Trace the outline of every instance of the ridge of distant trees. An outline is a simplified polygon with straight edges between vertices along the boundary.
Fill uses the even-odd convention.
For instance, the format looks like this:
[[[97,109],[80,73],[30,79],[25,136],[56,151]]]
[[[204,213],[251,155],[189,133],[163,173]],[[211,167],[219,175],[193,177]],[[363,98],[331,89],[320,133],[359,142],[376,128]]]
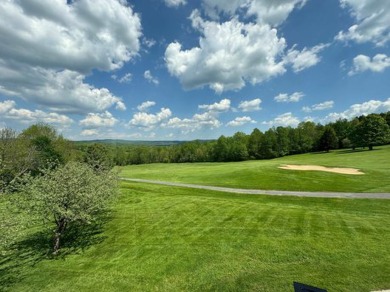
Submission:
[[[390,112],[357,117],[351,120],[341,119],[324,125],[308,121],[302,122],[296,127],[273,127],[264,132],[256,128],[249,134],[238,132],[231,137],[221,136],[216,140],[210,141],[203,141],[197,140],[169,146],[109,145],[95,143],[91,144],[77,144],[67,140],[56,132],[55,128],[45,124],[39,124],[33,125],[19,133],[9,128],[0,129],[0,191],[16,177],[28,172],[34,175],[39,174],[40,170],[50,165],[64,165],[70,161],[74,161],[86,163],[96,170],[99,168],[108,169],[115,165],[121,166],[133,164],[160,163],[209,162],[217,162],[240,161],[254,159],[270,159],[289,155],[305,153],[316,151],[328,151],[335,149],[366,147],[371,150],[376,146],[390,143]]]
[[[390,140],[390,112],[360,116],[350,120],[342,119],[323,125],[309,121],[302,122],[296,127],[273,127],[264,132],[256,128],[249,134],[238,132],[231,137],[221,136],[215,141],[201,141],[197,140],[170,146],[135,146],[123,145],[109,146],[112,163],[120,166],[134,164],[159,163],[213,162],[221,162],[268,159],[297,154],[320,151],[328,152],[333,149],[341,149],[366,147],[371,150],[376,146],[388,144]],[[83,152],[90,146],[84,145],[79,148]]]

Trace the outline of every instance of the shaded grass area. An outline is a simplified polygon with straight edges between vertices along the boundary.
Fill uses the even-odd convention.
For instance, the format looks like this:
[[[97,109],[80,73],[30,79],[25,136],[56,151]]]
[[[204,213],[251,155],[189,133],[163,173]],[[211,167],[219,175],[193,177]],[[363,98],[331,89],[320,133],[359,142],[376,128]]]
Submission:
[[[361,192],[390,192],[390,146],[382,146],[373,151],[357,151],[343,150],[326,153],[314,153],[290,156],[271,160],[266,160],[223,163],[200,163],[131,165],[121,168],[121,176],[125,177],[177,182],[240,188],[276,190],[307,191]],[[365,174],[359,176],[312,171],[299,171],[279,169],[278,167],[284,164],[306,164],[333,167],[350,167],[362,170]]]
[[[83,249],[68,249],[67,255],[56,259],[50,259],[45,254],[45,240],[38,229],[27,233],[25,241],[20,241],[17,249],[7,255],[0,263],[0,283],[3,290],[19,291],[292,291],[292,281],[298,281],[325,288],[331,291],[366,291],[390,288],[390,245],[390,204],[384,200],[321,199],[293,197],[247,196],[208,191],[168,187],[134,183],[122,183],[122,193],[108,221],[92,233]]]

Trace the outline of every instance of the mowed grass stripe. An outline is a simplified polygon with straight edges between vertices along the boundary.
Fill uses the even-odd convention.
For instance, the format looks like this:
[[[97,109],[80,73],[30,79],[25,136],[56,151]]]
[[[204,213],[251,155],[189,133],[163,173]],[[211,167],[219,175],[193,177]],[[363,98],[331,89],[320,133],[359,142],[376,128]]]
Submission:
[[[390,207],[387,200],[353,200],[314,198],[257,196],[237,195],[210,191],[168,187],[126,182],[122,184],[122,194],[116,203],[111,220],[105,226],[102,236],[104,240],[62,260],[40,260],[2,271],[13,276],[16,280],[8,286],[11,291],[131,291],[292,291],[292,281],[300,281],[326,288],[330,291],[368,291],[390,287],[389,269],[390,255]],[[17,251],[10,260],[17,263],[22,261]],[[24,257],[30,256],[26,250]]]

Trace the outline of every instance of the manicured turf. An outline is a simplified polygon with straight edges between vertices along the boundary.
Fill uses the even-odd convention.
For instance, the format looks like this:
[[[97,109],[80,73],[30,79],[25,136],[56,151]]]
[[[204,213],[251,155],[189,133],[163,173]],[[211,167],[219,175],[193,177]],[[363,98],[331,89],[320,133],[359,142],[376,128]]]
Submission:
[[[390,146],[378,147],[373,151],[366,150],[353,152],[349,150],[334,151],[330,153],[320,153],[289,156],[271,160],[252,161],[229,163],[199,163],[133,165],[121,168],[121,176],[126,177],[199,184],[240,188],[309,191],[364,192],[390,192]],[[344,174],[338,174],[314,171],[296,171],[279,169],[278,167],[284,164],[308,164],[332,167],[350,167],[362,170],[366,175],[355,176]]]
[[[292,291],[292,281],[298,281],[325,288],[329,291],[369,291],[390,288],[390,205],[388,201],[380,200],[323,199],[290,197],[250,196],[132,183],[122,183],[122,193],[101,231],[90,229],[88,235],[84,232],[83,249],[66,250],[69,254],[54,261],[41,254],[46,250],[46,243],[37,233],[40,229],[28,229],[14,250],[0,260],[0,286],[2,290],[19,291]]]

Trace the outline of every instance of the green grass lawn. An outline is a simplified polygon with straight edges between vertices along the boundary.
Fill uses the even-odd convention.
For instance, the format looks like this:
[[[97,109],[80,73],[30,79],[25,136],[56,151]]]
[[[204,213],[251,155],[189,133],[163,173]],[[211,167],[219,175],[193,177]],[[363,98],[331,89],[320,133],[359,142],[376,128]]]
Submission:
[[[329,291],[368,291],[390,288],[390,203],[385,200],[308,198],[236,195],[217,192],[132,183],[122,183],[122,192],[111,213],[107,215],[105,224],[95,229],[91,227],[83,235],[80,248],[70,245],[63,251],[69,253],[57,259],[50,259],[44,255],[49,242],[42,236],[38,227],[26,230],[14,248],[0,259],[0,290],[11,291],[279,291],[293,291],[292,282],[298,281],[325,288]],[[5,198],[0,198],[1,206],[5,206]]]
[[[382,146],[373,151],[360,151],[352,152],[348,150],[341,150],[328,153],[315,153],[291,156],[270,160],[251,161],[228,163],[197,163],[132,165],[121,168],[121,176],[126,177],[178,182],[241,188],[305,191],[328,191],[351,192],[390,192],[390,146]],[[314,171],[296,171],[279,169],[278,167],[284,164],[304,164],[319,165],[331,167],[350,167],[359,169],[366,174],[358,176]]]

